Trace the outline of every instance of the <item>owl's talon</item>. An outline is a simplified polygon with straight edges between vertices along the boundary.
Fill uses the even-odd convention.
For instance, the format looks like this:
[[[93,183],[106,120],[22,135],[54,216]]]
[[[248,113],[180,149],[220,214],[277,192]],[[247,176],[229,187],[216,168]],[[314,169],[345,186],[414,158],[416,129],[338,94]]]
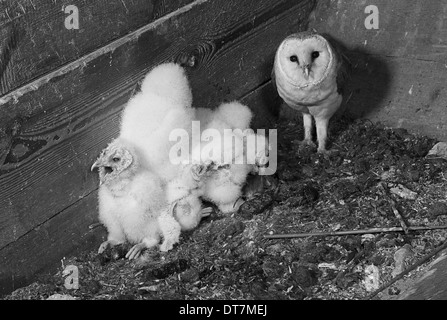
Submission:
[[[178,201],[174,201],[176,202],[172,203],[169,209],[169,214],[172,216],[174,216],[176,207],[177,207],[178,203]]]
[[[117,241],[109,240],[107,240],[102,243],[98,249],[98,254],[100,254],[102,253],[109,248],[113,247],[119,244]]]
[[[225,214],[229,214],[236,213],[245,201],[241,198],[240,198],[233,203],[229,202],[231,203],[222,204],[218,205],[218,208],[221,213]]]
[[[233,205],[233,207],[235,212],[239,210],[239,209],[245,202],[246,201],[241,198],[239,198]]]
[[[127,252],[126,257],[126,258],[130,260],[138,258],[143,250],[147,247],[146,246],[144,243],[140,243],[135,245]]]
[[[108,241],[103,242],[99,247],[98,250],[98,254],[100,254],[104,252],[110,245]]]

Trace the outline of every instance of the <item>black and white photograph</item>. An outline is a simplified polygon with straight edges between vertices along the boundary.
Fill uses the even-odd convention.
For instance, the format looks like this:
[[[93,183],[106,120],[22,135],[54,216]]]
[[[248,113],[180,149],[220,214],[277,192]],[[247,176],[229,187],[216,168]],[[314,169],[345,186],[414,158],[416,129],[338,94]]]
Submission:
[[[149,300],[168,317],[278,318],[305,306],[305,300],[447,300],[447,0],[0,0],[0,300]]]

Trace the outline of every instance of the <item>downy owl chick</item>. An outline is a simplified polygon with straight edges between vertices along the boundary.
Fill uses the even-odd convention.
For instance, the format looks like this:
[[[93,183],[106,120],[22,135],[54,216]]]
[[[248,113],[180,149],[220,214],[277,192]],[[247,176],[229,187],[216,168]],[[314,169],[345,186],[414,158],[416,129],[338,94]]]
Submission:
[[[137,258],[143,249],[156,246],[159,242],[162,235],[164,241],[160,246],[160,251],[168,251],[179,241],[180,231],[180,226],[170,213],[163,187],[162,181],[159,177],[146,167],[146,163],[142,158],[141,154],[131,142],[118,137],[107,147],[93,165],[92,170],[99,168],[100,185],[98,194],[99,202],[99,219],[106,227],[108,231],[108,238],[99,248],[99,253],[103,252],[107,247],[123,243],[126,241],[135,244],[125,256],[130,259]]]
[[[172,214],[181,226],[182,231],[186,231],[191,230],[198,226],[202,218],[210,215],[212,211],[212,207],[203,207],[202,201],[200,197],[203,196],[203,188],[205,177],[209,175],[210,165],[202,164],[187,164],[182,166],[181,175],[175,179],[167,183],[166,189],[167,199],[171,206]]]
[[[248,129],[253,115],[249,107],[236,101],[223,103],[214,110],[196,108],[196,117],[201,123],[202,133],[207,137],[206,131],[213,129],[218,132],[221,136],[203,140],[200,145],[193,146],[192,154],[200,154],[202,164],[208,165],[206,170],[207,174],[200,177],[202,193],[202,198],[216,204],[220,211],[225,214],[236,212],[243,203],[242,190],[250,173],[259,173],[268,161],[267,140],[264,136],[260,136]]]
[[[312,138],[312,116],[315,120],[319,152],[326,152],[327,131],[329,120],[341,105],[343,84],[346,78],[346,64],[345,59],[339,48],[327,36],[308,31],[290,35],[280,45],[276,53],[272,75],[272,79],[280,96],[289,107],[302,112],[305,135],[304,140],[305,144],[313,145]]]
[[[134,143],[141,151],[149,166],[166,182],[178,176],[180,170],[179,166],[171,162],[169,157],[170,151],[176,142],[169,139],[171,133],[177,129],[183,129],[191,135],[191,128],[194,112],[191,107],[192,99],[192,93],[185,70],[178,65],[171,63],[165,63],[153,68],[145,77],[141,87],[141,91],[131,98],[123,110],[120,131],[120,136]]]

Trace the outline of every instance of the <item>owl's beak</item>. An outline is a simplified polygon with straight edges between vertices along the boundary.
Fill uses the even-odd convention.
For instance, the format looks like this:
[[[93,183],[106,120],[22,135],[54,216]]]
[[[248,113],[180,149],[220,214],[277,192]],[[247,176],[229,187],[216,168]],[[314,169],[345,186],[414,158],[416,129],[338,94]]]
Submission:
[[[100,169],[100,168],[108,166],[107,164],[101,156],[100,158],[99,158],[95,161],[91,167],[91,171],[94,171],[96,169]]]
[[[311,65],[307,65],[309,64],[303,66],[303,72],[305,76],[306,81],[309,77],[310,69],[311,69]]]
[[[91,168],[91,171],[95,171],[93,170],[97,169],[99,170],[99,185],[101,186],[104,182],[104,180],[106,176],[114,171],[114,168],[113,168],[109,166],[105,163],[104,162],[102,158],[97,159]]]
[[[100,167],[101,166],[100,159],[99,159],[95,161],[95,164],[94,162],[91,168],[91,171],[94,171],[95,169]]]

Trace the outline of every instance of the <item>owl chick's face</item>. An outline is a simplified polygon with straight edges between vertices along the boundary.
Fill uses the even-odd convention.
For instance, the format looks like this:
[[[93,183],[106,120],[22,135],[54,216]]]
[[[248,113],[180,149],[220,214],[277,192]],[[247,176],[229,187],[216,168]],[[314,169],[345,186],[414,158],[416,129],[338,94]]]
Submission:
[[[311,83],[316,83],[320,82],[326,77],[327,71],[332,61],[332,55],[331,50],[326,40],[322,37],[318,35],[313,35],[313,36],[302,39],[298,37],[290,37],[283,41],[278,50],[277,59],[279,70],[288,80],[296,85],[305,85]]]
[[[134,162],[134,158],[130,150],[129,150],[124,146],[116,142],[112,142],[107,148],[103,150],[100,156],[92,166],[91,170],[93,171],[97,167],[99,170],[100,184],[111,182],[117,179],[121,179],[129,177],[133,173],[132,166]]]

